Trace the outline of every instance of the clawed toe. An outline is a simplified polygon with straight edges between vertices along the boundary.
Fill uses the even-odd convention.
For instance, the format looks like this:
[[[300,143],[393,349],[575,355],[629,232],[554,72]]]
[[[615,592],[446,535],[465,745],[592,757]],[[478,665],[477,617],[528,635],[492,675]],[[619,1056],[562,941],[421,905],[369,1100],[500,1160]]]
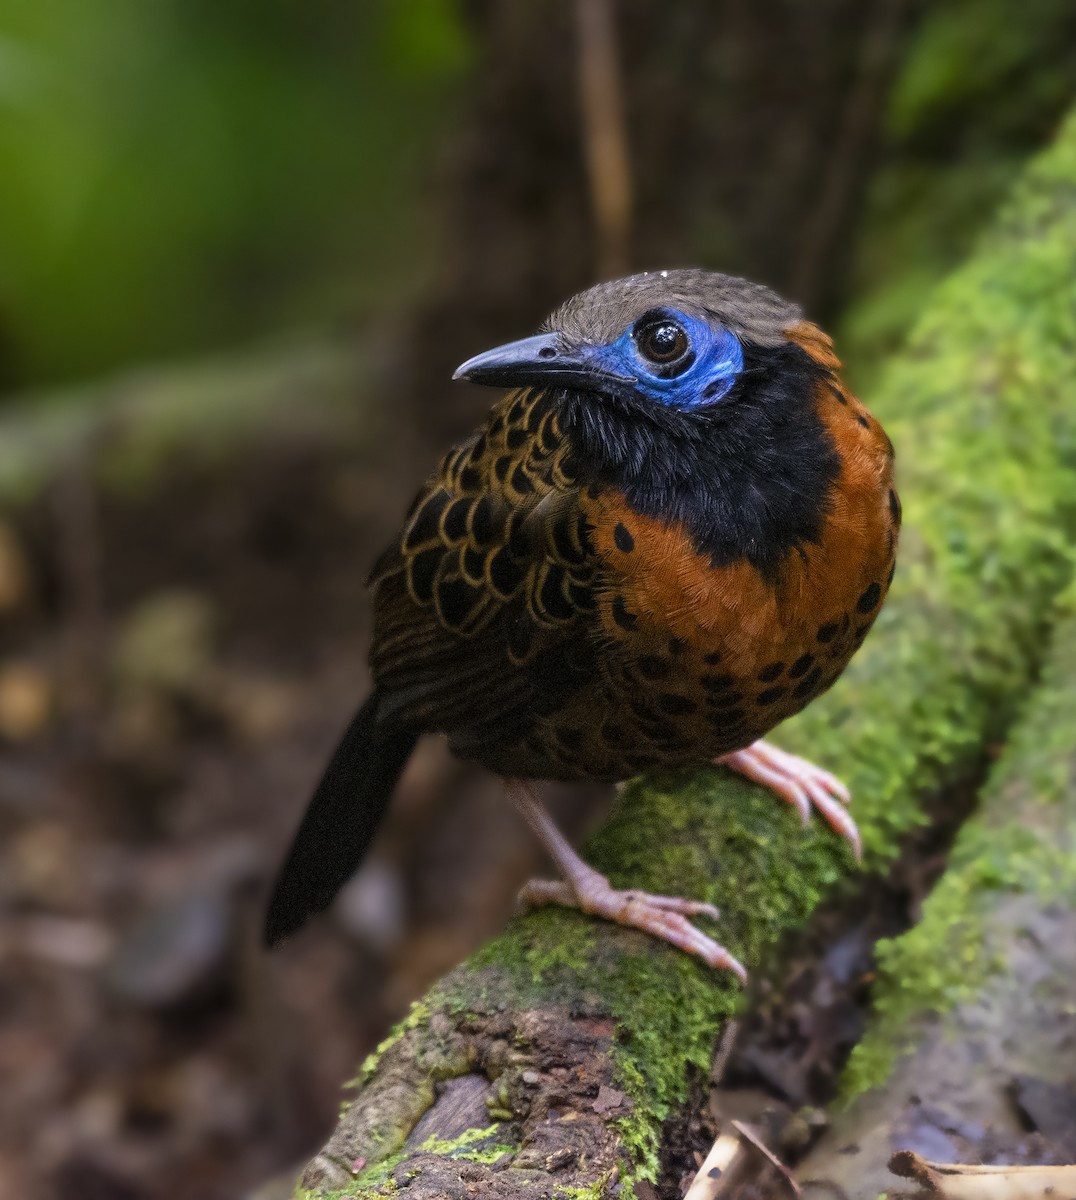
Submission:
[[[816,810],[833,830],[849,842],[857,862],[862,858],[862,844],[858,830],[846,807],[851,802],[851,796],[846,786],[832,774],[804,759],[760,740],[742,750],[724,756],[717,761],[750,779],[765,786],[796,808],[805,824],[809,822],[811,810]]]
[[[687,918],[691,916],[719,917],[719,910],[710,903],[670,896],[656,895],[633,889],[621,890],[612,888],[604,877],[595,872],[580,879],[576,888],[562,881],[531,880],[520,892],[520,901],[529,906],[552,904],[577,908],[586,913],[637,929],[666,942],[701,960],[714,969],[729,969],[744,983],[748,977],[744,966],[722,946],[693,925]]]

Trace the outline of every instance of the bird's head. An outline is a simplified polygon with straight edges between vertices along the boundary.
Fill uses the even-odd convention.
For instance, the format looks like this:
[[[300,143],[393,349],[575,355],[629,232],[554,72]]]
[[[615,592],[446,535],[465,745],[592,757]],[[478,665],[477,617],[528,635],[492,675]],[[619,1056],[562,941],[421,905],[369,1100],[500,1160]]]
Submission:
[[[636,510],[684,522],[715,561],[746,557],[768,570],[789,548],[815,539],[839,468],[839,451],[816,411],[820,383],[837,364],[828,339],[803,319],[802,311],[762,285],[694,268],[645,273],[598,285],[575,296],[549,317],[542,333],[477,355],[458,367],[455,377],[498,386],[540,388],[560,412],[560,425],[574,447],[582,480],[619,489]]]
[[[644,416],[670,412],[699,415],[723,401],[745,372],[745,353],[787,345],[787,330],[803,319],[800,310],[765,287],[741,279],[699,270],[670,270],[637,275],[597,285],[573,297],[546,321],[543,333],[479,354],[461,365],[453,376],[496,386],[558,388],[617,400]]]

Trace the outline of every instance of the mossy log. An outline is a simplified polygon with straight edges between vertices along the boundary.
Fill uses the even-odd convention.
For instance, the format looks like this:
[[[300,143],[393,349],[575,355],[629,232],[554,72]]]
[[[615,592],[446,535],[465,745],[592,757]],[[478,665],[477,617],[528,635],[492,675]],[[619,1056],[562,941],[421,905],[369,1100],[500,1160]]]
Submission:
[[[906,1149],[951,1162],[981,1160],[980,1130],[1000,1149],[1023,1140],[1024,1127],[1013,1093],[1029,1087],[1037,1089],[1047,1141],[1060,1134],[1054,1150],[1067,1158],[1076,1151],[1070,1108],[1059,1102],[1076,1069],[1076,717],[1076,589],[1064,595],[1053,647],[1043,677],[984,786],[981,807],[960,831],[946,873],[926,903],[922,921],[905,935],[880,944],[874,1023],[855,1051],[845,1077],[846,1093],[855,1098],[797,1172],[801,1181],[822,1180],[835,1195],[876,1196],[895,1185],[887,1166],[892,1153]]]
[[[839,771],[851,787],[865,843],[865,871],[884,872],[903,834],[924,821],[923,797],[981,772],[988,743],[1003,735],[1038,666],[1055,599],[1070,573],[1067,546],[1076,508],[1076,122],[1070,119],[1054,147],[1031,166],[979,252],[933,296],[912,338],[871,403],[896,442],[907,523],[894,590],[874,632],[840,684],[778,733],[778,741]],[[515,920],[506,933],[433,987],[367,1066],[330,1142],[305,1170],[301,1186],[314,1196],[381,1196],[403,1188],[411,1198],[608,1196],[630,1194],[633,1181],[654,1177],[663,1120],[686,1098],[692,1073],[705,1070],[723,1023],[741,1001],[736,981],[637,935],[569,913],[544,911]],[[628,785],[609,824],[587,848],[588,857],[617,883],[708,898],[724,912],[716,934],[748,967],[757,969],[834,888],[856,886],[848,850],[816,821],[808,831],[770,796],[717,769]]]

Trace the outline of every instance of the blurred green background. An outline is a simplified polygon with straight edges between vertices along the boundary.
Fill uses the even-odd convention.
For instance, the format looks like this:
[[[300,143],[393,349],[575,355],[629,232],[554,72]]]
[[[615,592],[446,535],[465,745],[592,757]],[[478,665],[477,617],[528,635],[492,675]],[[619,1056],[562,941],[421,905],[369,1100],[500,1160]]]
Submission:
[[[285,329],[320,325],[400,300],[429,267],[430,241],[421,170],[451,110],[445,107],[471,61],[471,38],[451,0],[267,3],[196,0],[5,0],[0,9],[0,367],[7,388],[86,377],[123,364],[214,349]]]
[[[4,393],[93,376],[121,366],[229,347],[288,331],[329,328],[401,307],[434,279],[444,238],[453,236],[452,206],[460,190],[451,155],[467,158],[498,97],[492,76],[517,71],[521,90],[541,71],[562,84],[559,95],[530,86],[534,101],[566,113],[576,108],[570,5],[526,6],[520,19],[460,0],[267,1],[145,0],[2,0],[0,11],[0,380]],[[937,6],[880,2],[861,6],[770,4],[782,25],[770,38],[743,5],[687,5],[676,15],[639,2],[621,6],[622,87],[638,219],[629,262],[650,264],[650,210],[688,217],[676,237],[651,238],[681,260],[780,277],[780,264],[751,248],[750,182],[724,191],[699,176],[705,164],[736,177],[766,165],[765,188],[795,193],[803,216],[827,181],[825,156],[836,155],[839,244],[821,246],[837,278],[805,280],[827,319],[844,309],[851,348],[865,360],[897,340],[926,288],[963,254],[1023,158],[1045,139],[1070,95],[1074,69],[1073,6],[1063,0],[1026,0],[1016,21],[1006,0],[956,0]],[[529,172],[506,160],[505,171],[524,183],[511,198],[522,221],[556,189],[577,190],[582,149],[545,137]],[[817,119],[812,128],[759,92],[778,74],[798,55],[814,57],[810,71],[793,61],[795,103]],[[549,113],[532,113],[500,88],[506,106],[533,128],[518,131],[522,150],[558,123]],[[669,162],[658,144],[649,166],[650,142],[672,139],[679,159]],[[661,85],[679,66],[687,68],[679,89]],[[787,224],[789,216],[764,202],[760,211]],[[797,52],[796,37],[810,25],[817,31]],[[779,146],[783,124],[800,145]]]

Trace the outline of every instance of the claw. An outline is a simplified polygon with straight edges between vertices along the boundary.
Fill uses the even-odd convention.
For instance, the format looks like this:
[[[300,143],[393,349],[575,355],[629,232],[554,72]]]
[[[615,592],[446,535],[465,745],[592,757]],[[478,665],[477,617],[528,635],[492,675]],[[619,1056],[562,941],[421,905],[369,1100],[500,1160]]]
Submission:
[[[807,825],[812,808],[816,809],[831,828],[850,843],[856,861],[861,861],[863,844],[854,821],[846,809],[852,798],[847,787],[833,775],[804,759],[759,740],[746,748],[721,757],[717,761],[750,779],[767,787],[796,808]]]
[[[529,906],[555,904],[580,910],[647,933],[656,938],[666,941],[714,968],[731,970],[744,984],[748,978],[744,966],[724,948],[689,922],[687,916],[718,917],[718,910],[708,903],[669,896],[654,895],[636,890],[620,890],[612,888],[607,879],[596,871],[589,871],[572,884],[558,881],[532,880],[520,891],[520,901]]]

